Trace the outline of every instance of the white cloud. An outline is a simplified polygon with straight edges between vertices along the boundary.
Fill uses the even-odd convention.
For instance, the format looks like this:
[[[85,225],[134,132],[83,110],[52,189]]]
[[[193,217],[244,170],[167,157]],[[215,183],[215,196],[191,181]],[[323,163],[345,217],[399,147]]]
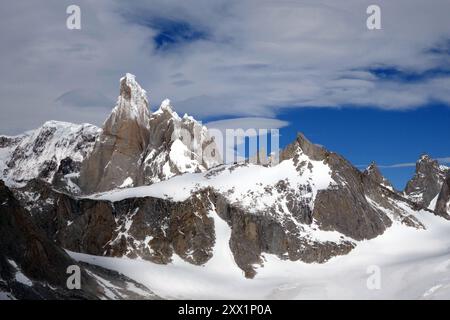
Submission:
[[[238,118],[221,120],[209,122],[205,124],[208,128],[212,128],[224,131],[227,129],[241,129],[245,130],[250,129],[279,129],[288,126],[289,122],[276,119],[269,118],[251,117],[246,117],[242,118]]]
[[[450,104],[450,76],[443,74],[440,78],[432,77],[413,82],[387,81],[378,78],[367,70],[381,65],[409,72],[419,72],[450,65],[450,55],[444,49],[440,55],[429,51],[450,39],[448,24],[449,0],[436,0],[431,3],[418,0],[377,0],[382,9],[382,31],[369,31],[366,27],[366,8],[372,1],[351,0],[343,1],[277,1],[197,0],[186,2],[172,0],[130,1],[76,1],[82,12],[82,31],[65,29],[66,7],[72,2],[59,0],[37,1],[10,1],[0,3],[1,54],[0,67],[5,76],[0,86],[1,133],[16,133],[39,125],[49,119],[101,124],[107,115],[109,106],[118,94],[118,79],[126,72],[135,73],[138,80],[149,93],[150,103],[156,107],[164,97],[170,97],[178,113],[188,112],[198,117],[215,116],[275,118],[280,107],[327,106],[372,106],[388,109],[414,108],[435,100]],[[158,19],[181,21],[204,33],[206,37],[165,51],[157,50],[152,40],[158,32],[156,27]],[[90,105],[89,98],[95,100],[93,105],[101,106],[101,97],[105,97],[105,108],[81,108],[72,104]],[[70,98],[63,107],[56,99],[62,96]]]

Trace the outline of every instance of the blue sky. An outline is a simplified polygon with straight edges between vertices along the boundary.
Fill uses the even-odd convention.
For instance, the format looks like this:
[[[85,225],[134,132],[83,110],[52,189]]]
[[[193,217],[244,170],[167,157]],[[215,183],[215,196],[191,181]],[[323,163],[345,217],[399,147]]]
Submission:
[[[128,72],[134,75],[147,93],[153,110],[166,98],[170,98],[174,107],[180,114],[187,113],[205,122],[215,120],[216,125],[230,125],[229,118],[236,124],[280,128],[282,135],[282,146],[293,140],[297,131],[302,131],[313,141],[342,154],[355,164],[366,164],[373,160],[383,165],[414,162],[423,151],[434,157],[449,157],[450,53],[450,30],[448,20],[450,0],[376,0],[381,9],[382,30],[371,31],[366,28],[367,6],[373,4],[373,0],[214,0],[138,0],[127,2],[115,0],[77,0],[82,16],[82,30],[67,30],[66,25],[66,7],[74,3],[68,0],[24,0],[0,2],[1,69],[6,75],[0,86],[1,105],[0,134],[17,134],[37,127],[49,119],[101,125],[113,107],[117,96],[119,78]],[[400,189],[413,171],[412,167],[382,169]]]
[[[383,168],[385,166],[413,163],[425,152],[434,158],[445,158],[450,154],[450,107],[439,105],[430,105],[419,109],[404,111],[388,111],[371,108],[343,108],[339,109],[327,108],[305,108],[292,110],[286,109],[279,115],[280,119],[290,121],[290,125],[280,130],[281,135],[281,144],[285,145],[294,139],[297,131],[303,132],[312,142],[324,145],[327,149],[339,153],[356,165],[366,165],[374,161],[379,165],[382,172],[399,190],[403,189],[406,183],[414,173],[415,167],[411,165],[403,167]]]

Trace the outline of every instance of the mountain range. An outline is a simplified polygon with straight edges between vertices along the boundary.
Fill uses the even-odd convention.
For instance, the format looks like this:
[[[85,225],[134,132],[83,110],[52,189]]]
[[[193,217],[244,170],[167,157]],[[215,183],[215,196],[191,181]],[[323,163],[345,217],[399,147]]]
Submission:
[[[280,152],[279,163],[275,165],[257,164],[248,162],[223,163],[220,149],[206,127],[188,115],[181,117],[175,112],[169,100],[164,100],[158,110],[150,112],[146,93],[131,74],[126,74],[120,81],[120,92],[116,105],[101,128],[91,125],[49,121],[39,128],[14,137],[0,135],[0,299],[153,299],[178,297],[150,285],[110,265],[96,264],[94,256],[101,262],[112,257],[120,262],[132,260],[163,267],[186,265],[212,270],[219,275],[232,269],[246,281],[256,282],[273,256],[283,265],[306,264],[320,268],[331,260],[350,255],[366,243],[383,237],[392,229],[427,231],[430,217],[445,225],[450,223],[450,169],[424,154],[416,163],[416,172],[404,190],[396,190],[373,163],[362,171],[338,154],[311,142],[302,134]],[[82,272],[82,289],[70,290],[66,287],[67,269],[69,265],[80,265]],[[190,297],[189,292],[181,296]]]

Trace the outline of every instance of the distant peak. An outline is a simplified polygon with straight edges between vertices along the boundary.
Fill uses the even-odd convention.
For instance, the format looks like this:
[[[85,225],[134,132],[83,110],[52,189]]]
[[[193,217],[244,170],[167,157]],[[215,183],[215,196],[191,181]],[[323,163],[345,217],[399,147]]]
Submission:
[[[431,157],[427,154],[422,154],[418,161],[420,162],[423,161],[427,161],[427,162],[431,160]]]
[[[307,139],[304,134],[299,132],[297,135],[296,140],[281,151],[280,156],[280,161],[293,158],[298,152],[302,152],[313,160],[318,160],[322,161],[325,158],[327,151],[324,147],[316,144],[314,144]]]
[[[420,171],[424,169],[425,168],[432,167],[439,168],[439,164],[437,160],[432,159],[428,154],[423,154],[419,159],[416,164],[416,171]]]
[[[379,169],[375,161],[372,161],[367,167],[364,172],[366,175],[374,177],[378,180],[381,176],[382,177],[381,171]]]
[[[367,166],[366,170],[367,172],[371,172],[377,170],[375,171],[379,171],[379,169],[375,161],[373,161]]]
[[[372,161],[369,166],[365,169],[364,174],[366,176],[377,183],[389,189],[394,190],[392,185],[389,180],[388,180],[384,177],[375,161]]]

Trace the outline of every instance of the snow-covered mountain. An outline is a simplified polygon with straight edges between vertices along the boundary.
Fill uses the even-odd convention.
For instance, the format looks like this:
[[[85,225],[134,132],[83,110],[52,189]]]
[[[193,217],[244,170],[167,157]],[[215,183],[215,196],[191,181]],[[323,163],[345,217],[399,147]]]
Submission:
[[[356,259],[358,268],[379,258],[388,267],[390,255],[404,254],[404,260],[408,258],[409,243],[399,243],[396,239],[424,239],[424,249],[413,257],[442,257],[448,242],[446,238],[439,242],[431,233],[441,236],[450,228],[447,220],[450,216],[450,170],[424,155],[417,163],[416,174],[403,192],[396,191],[373,162],[363,173],[341,156],[311,142],[302,133],[280,153],[280,162],[274,166],[247,163],[221,164],[220,152],[205,126],[188,115],[180,117],[166,99],[154,113],[149,110],[147,95],[132,75],[127,74],[120,81],[120,94],[115,107],[101,129],[88,125],[76,125],[52,121],[37,130],[15,137],[0,137],[0,165],[5,183],[0,183],[0,207],[8,215],[0,226],[0,267],[8,271],[0,282],[0,297],[73,297],[65,288],[60,274],[67,264],[83,261],[83,275],[89,284],[80,294],[83,298],[232,297],[233,289],[251,290],[249,297],[305,296],[302,285],[307,280],[294,270],[297,266],[318,281],[321,274],[326,277],[339,276],[328,271],[330,265],[341,271],[358,273],[348,259]],[[27,259],[21,258],[21,248],[36,248],[38,241],[45,250],[32,250]],[[381,247],[395,244],[394,250],[383,256]],[[128,277],[106,272],[104,268],[120,271]],[[194,281],[203,289],[196,291],[192,288]],[[177,286],[171,279],[182,282],[186,287]],[[430,284],[426,282],[417,289],[417,293]],[[286,289],[291,274],[294,284]],[[433,243],[433,249],[425,248],[426,243]],[[349,286],[356,286],[356,275]]]
[[[213,139],[209,134],[207,128],[186,114],[181,118],[173,109],[170,103],[170,100],[166,99],[162,103],[159,109],[152,114],[150,120],[150,139],[143,162],[143,172],[145,185],[165,180],[182,173],[204,172],[208,169],[216,166],[222,163],[220,152],[215,144]]]
[[[103,191],[123,187],[137,186],[161,181],[181,173],[203,171],[220,163],[220,157],[205,157],[200,153],[206,145],[210,145],[210,150],[214,155],[218,155],[214,142],[209,136],[206,128],[202,126],[194,119],[188,116],[181,118],[172,110],[169,100],[165,100],[157,111],[150,115],[146,93],[136,81],[134,75],[128,74],[120,80],[120,94],[116,106],[104,124],[102,132],[97,140],[93,151],[83,164],[80,179],[80,186],[84,193]]]
[[[78,125],[64,122],[52,121],[48,121],[41,127],[37,129],[16,137],[0,137],[1,141],[3,141],[0,145],[0,169],[4,180],[11,185],[22,185],[31,180],[37,178],[49,182],[55,181],[55,185],[66,186],[72,191],[76,193],[77,187],[72,181],[78,174],[80,165],[91,151],[95,140],[99,133],[99,129],[93,125],[87,124]]]
[[[154,112],[150,112],[146,93],[131,74],[126,74],[120,81],[120,93],[116,105],[101,129],[89,124],[78,125],[64,122],[48,121],[40,128],[15,137],[0,136],[0,177],[10,186],[22,186],[32,179],[40,179],[52,184],[59,189],[72,194],[90,193],[95,192],[154,183],[187,172],[202,172],[221,163],[220,154],[206,127],[188,115],[181,118],[172,108],[169,100],[163,101],[160,108]]]

